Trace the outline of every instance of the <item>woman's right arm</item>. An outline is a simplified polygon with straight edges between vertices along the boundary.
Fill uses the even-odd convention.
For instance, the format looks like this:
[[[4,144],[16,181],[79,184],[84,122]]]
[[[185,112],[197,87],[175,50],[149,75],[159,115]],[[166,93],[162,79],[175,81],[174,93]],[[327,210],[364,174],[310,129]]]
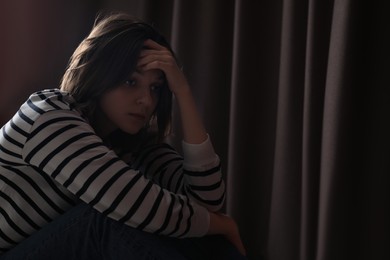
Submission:
[[[23,147],[23,158],[25,162],[35,168],[41,174],[46,174],[77,197],[91,205],[97,210],[110,217],[131,226],[148,232],[177,237],[198,237],[206,234],[209,226],[209,215],[207,210],[183,195],[175,194],[155,184],[118,158],[115,153],[107,148],[93,130],[76,112],[61,110],[43,113],[35,122]]]

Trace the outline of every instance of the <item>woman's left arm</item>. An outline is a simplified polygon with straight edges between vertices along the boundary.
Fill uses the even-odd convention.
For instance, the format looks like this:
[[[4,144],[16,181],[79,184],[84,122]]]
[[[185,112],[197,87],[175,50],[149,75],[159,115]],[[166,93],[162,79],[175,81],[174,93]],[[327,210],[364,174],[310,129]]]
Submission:
[[[170,89],[175,96],[177,101],[182,123],[183,137],[184,142],[191,144],[200,144],[206,141],[207,137],[207,134],[193,98],[190,87],[184,74],[178,66],[174,57],[170,51],[166,48],[149,39],[145,41],[145,45],[148,49],[142,51],[138,65],[138,68],[142,70],[158,69],[163,71],[164,73]]]
[[[181,69],[179,68],[173,55],[168,49],[151,40],[145,40],[145,46],[148,49],[142,51],[138,64],[138,69],[143,70],[158,69],[164,72],[169,88],[175,96],[178,106],[181,118],[183,137],[183,157],[181,173],[183,191],[188,195],[210,210],[215,211],[220,209],[224,201],[225,195],[225,185],[222,177],[219,157],[216,155],[210,139],[205,129],[186,78]]]
[[[204,143],[197,145],[192,145],[183,143],[183,151],[185,155],[185,160],[177,152],[173,147],[167,144],[161,144],[150,146],[144,149],[133,159],[132,166],[140,171],[147,178],[162,187],[174,193],[186,195],[209,210],[214,212],[220,210],[223,205],[225,198],[225,184],[222,178],[221,168],[219,158],[214,152],[210,141],[208,138]],[[122,160],[127,161],[125,157]]]

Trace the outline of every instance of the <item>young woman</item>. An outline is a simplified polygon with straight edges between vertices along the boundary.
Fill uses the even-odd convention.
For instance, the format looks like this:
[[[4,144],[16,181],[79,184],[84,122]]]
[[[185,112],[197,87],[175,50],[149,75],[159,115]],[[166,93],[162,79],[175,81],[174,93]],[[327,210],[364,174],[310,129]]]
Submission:
[[[217,213],[223,204],[225,196],[225,188],[220,169],[220,163],[198,113],[187,81],[177,64],[172,50],[166,40],[151,26],[133,17],[123,14],[114,14],[97,20],[90,34],[81,43],[72,56],[59,89],[48,89],[32,94],[15,115],[0,131],[0,258],[5,259],[220,259],[241,259],[245,253],[235,221],[224,214]],[[177,101],[181,117],[183,134],[183,156],[179,155],[173,148],[163,141],[169,133],[172,102],[172,94]]]

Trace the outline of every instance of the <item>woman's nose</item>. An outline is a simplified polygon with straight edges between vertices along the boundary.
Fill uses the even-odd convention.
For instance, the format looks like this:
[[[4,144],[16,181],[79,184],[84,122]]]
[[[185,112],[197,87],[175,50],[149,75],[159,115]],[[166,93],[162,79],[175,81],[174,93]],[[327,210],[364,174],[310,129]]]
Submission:
[[[152,105],[154,101],[153,102],[153,97],[151,91],[149,87],[141,87],[137,96],[137,102],[138,104],[142,104],[147,106],[151,106]]]

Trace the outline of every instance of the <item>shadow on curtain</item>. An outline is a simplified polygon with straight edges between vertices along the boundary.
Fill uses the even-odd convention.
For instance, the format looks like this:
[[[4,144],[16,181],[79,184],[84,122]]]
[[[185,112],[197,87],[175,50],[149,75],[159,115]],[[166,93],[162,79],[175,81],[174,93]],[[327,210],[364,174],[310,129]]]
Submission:
[[[170,38],[190,83],[207,128],[222,161],[228,186],[226,209],[238,222],[250,259],[288,260],[367,259],[389,259],[389,193],[390,153],[389,122],[390,100],[385,90],[390,86],[388,39],[389,31],[385,1],[364,5],[362,1],[346,0],[263,0],[253,1],[223,0],[179,1],[136,0],[62,1],[36,0],[33,4],[27,1],[1,3],[0,25],[6,37],[2,38],[0,50],[0,90],[8,95],[1,95],[0,119],[3,124],[33,90],[57,86],[71,52],[88,31],[98,10],[124,10],[152,23]]]

